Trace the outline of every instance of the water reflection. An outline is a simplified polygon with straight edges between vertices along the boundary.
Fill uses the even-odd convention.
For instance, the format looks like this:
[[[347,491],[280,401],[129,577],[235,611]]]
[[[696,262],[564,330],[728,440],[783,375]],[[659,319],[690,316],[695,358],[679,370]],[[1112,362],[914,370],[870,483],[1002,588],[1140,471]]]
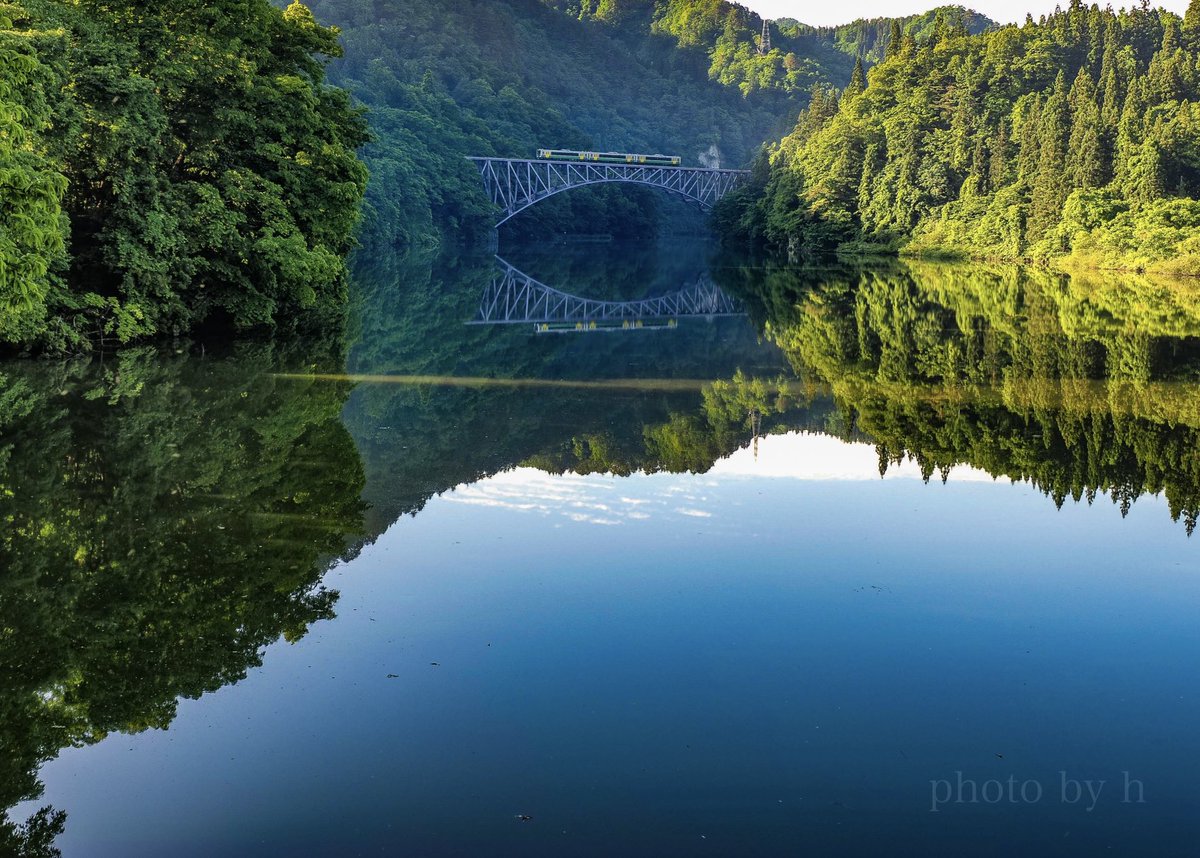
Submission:
[[[532,337],[518,326],[463,324],[496,289],[495,260],[475,257],[362,254],[352,343],[240,348],[222,356],[142,350],[90,361],[10,364],[0,368],[0,782],[0,805],[7,807],[38,795],[38,768],[64,749],[171,724],[179,702],[242,680],[275,639],[299,640],[317,620],[333,618],[336,594],[322,584],[328,571],[443,495],[462,507],[583,516],[592,524],[636,523],[659,501],[675,518],[721,525],[721,514],[697,502],[620,494],[617,504],[592,496],[601,482],[562,482],[557,475],[711,474],[713,478],[778,475],[822,480],[864,475],[864,456],[881,475],[1004,477],[1034,485],[1058,506],[1108,495],[1124,514],[1144,494],[1165,494],[1170,513],[1190,535],[1200,509],[1200,313],[1196,286],[1125,277],[1059,277],[1018,270],[902,263],[815,271],[707,257],[707,249],[522,250],[521,266],[613,308],[667,295],[699,265],[724,300],[748,311],[683,319],[671,337]],[[27,829],[4,819],[0,852],[47,849],[62,821],[49,812]],[[737,530],[735,515],[722,529],[729,554],[753,557],[760,537]],[[543,314],[520,321],[547,325],[550,302],[504,305]],[[542,285],[509,266],[503,275],[530,292]],[[848,518],[836,536],[850,544],[858,531]],[[785,464],[770,464],[783,445],[794,452]]]
[[[571,294],[543,284],[497,256],[497,272],[481,298],[479,310],[471,324],[532,324],[537,333],[613,331],[674,330],[680,318],[700,318],[709,319],[744,315],[738,303],[723,293],[706,273],[698,274],[682,287],[672,292],[630,300],[606,300]]]
[[[280,637],[298,641],[314,621],[332,617],[337,595],[321,582],[333,559],[348,555],[363,536],[363,467],[339,416],[350,385],[277,380],[271,370],[287,366],[326,366],[340,355],[324,351],[284,354],[267,347],[250,347],[228,356],[204,358],[136,349],[107,360],[11,364],[0,368],[0,739],[0,808],[38,796],[37,767],[66,747],[94,744],[112,733],[164,728],[173,720],[179,698],[194,698],[245,677],[265,646]],[[5,818],[0,834],[0,853],[36,854],[62,823],[49,811],[26,829]]]
[[[881,469],[912,456],[928,477],[964,462],[993,474],[1032,483],[1059,504],[1108,494],[1125,514],[1140,495],[1166,493],[1172,515],[1192,533],[1200,510],[1200,321],[1196,283],[1154,281],[1131,275],[1056,276],[1029,270],[906,263],[883,270],[807,272],[757,267],[725,268],[726,285],[750,302],[768,337],[783,348],[798,376],[827,384],[847,425],[855,426],[878,445]]]
[[[786,355],[787,365],[746,335],[753,329],[732,319],[725,327],[703,326],[671,341],[621,340],[621,347],[540,342],[501,333],[476,339],[438,365],[450,383],[476,385],[477,404],[452,408],[438,422],[469,458],[479,432],[503,449],[506,425],[523,444],[474,478],[516,462],[536,461],[555,471],[706,470],[719,458],[765,432],[820,431],[838,438],[876,444],[881,474],[911,458],[926,478],[945,477],[959,464],[1036,486],[1058,505],[1108,495],[1126,513],[1140,495],[1166,493],[1171,513],[1191,533],[1200,507],[1200,329],[1194,284],[1156,281],[1129,275],[1056,276],[1029,270],[907,263],[814,270],[722,259],[711,265],[712,277],[751,312],[757,329]],[[436,376],[406,377],[406,370],[431,367],[417,355],[406,361],[360,366],[425,391],[358,389],[347,414],[368,398],[377,411],[417,398],[427,410],[453,399]],[[700,385],[702,395],[650,402],[643,396],[632,414],[629,396],[609,398],[587,388],[603,378],[615,388],[666,393],[682,374],[678,394]],[[526,398],[481,390],[484,385],[532,389]],[[580,387],[567,399],[549,399],[546,387]],[[415,341],[465,339],[442,328]],[[473,410],[504,415],[499,421],[460,419]],[[541,451],[529,441],[548,432],[560,438]],[[351,421],[361,448],[372,430]],[[390,416],[383,424],[395,432],[405,421]],[[642,256],[638,274],[654,281]],[[580,276],[577,262],[560,266]]]
[[[366,258],[358,273],[363,299],[361,339],[351,348],[346,368],[359,382],[348,402],[343,416],[365,462],[369,530],[380,534],[401,515],[417,513],[431,497],[536,458],[555,468],[612,469],[622,472],[655,465],[646,453],[645,430],[696,410],[704,385],[739,372],[772,379],[787,368],[780,350],[762,340],[744,317],[685,319],[672,337],[537,337],[519,326],[464,325],[496,272],[493,258],[443,256],[409,261],[401,273],[385,258]],[[518,251],[523,264],[538,266],[542,278],[569,283],[582,294],[611,301],[664,293],[704,268],[707,250],[691,243],[617,248],[591,246]],[[638,279],[638,289],[621,280],[607,281],[609,271]]]

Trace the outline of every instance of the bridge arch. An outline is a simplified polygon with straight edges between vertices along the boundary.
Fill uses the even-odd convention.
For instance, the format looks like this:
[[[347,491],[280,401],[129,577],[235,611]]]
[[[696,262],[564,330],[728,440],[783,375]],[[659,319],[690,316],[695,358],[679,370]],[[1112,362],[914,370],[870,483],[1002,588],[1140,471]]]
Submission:
[[[592,181],[581,182],[568,186],[552,189],[528,201],[521,201],[520,204],[510,210],[506,209],[502,217],[494,224],[494,228],[498,228],[512,218],[541,201],[561,193],[579,188],[613,183],[630,184],[638,184],[643,186],[659,188],[690,202],[698,204],[703,211],[711,211],[712,205],[697,196],[684,192],[679,191],[648,181],[629,179],[601,179]]]
[[[531,277],[497,256],[497,271],[481,297],[478,313],[470,324],[485,325],[534,323],[540,331],[556,324],[576,324],[580,330],[589,330],[612,323],[700,317],[744,316],[743,307],[705,276],[670,293],[650,298],[620,301],[585,298],[553,288]]]
[[[501,212],[496,228],[531,206],[561,192],[580,187],[610,183],[627,183],[659,188],[696,203],[704,210],[710,210],[718,200],[744,182],[749,175],[749,171],[696,168],[553,161],[543,160],[469,157],[479,170],[486,192]]]

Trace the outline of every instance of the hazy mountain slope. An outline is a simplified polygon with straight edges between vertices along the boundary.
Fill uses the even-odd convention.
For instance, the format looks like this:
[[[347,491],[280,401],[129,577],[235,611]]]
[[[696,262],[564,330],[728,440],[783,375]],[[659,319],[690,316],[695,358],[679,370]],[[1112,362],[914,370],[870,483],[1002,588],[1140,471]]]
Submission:
[[[788,35],[775,28],[773,49],[759,56],[760,18],[739,6],[707,0],[568,2],[561,0],[384,0],[372,3],[318,0],[311,5],[320,20],[341,27],[345,58],[330,68],[331,79],[349,88],[370,109],[377,140],[365,153],[373,169],[369,223],[373,232],[416,243],[445,230],[473,232],[487,226],[487,206],[463,154],[530,155],[538,145],[679,153],[691,164],[714,153],[725,166],[743,165],[761,143],[789,129],[815,83],[847,84],[855,60],[815,31]],[[601,206],[581,193],[532,209],[529,216],[542,232],[585,223],[585,231],[653,230],[653,195],[649,192],[617,204],[611,193]]]

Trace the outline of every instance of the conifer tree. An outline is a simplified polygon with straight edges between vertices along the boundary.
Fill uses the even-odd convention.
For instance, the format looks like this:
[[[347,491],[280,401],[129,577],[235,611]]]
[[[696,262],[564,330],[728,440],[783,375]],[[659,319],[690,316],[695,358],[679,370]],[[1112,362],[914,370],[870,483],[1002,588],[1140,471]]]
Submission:
[[[1070,93],[1071,125],[1070,138],[1067,153],[1067,185],[1069,189],[1087,189],[1100,187],[1105,182],[1107,170],[1103,160],[1100,113],[1096,101],[1096,91],[1090,76],[1085,69],[1081,68]]]
[[[1016,169],[1016,180],[1026,194],[1031,193],[1038,167],[1041,148],[1042,118],[1042,104],[1040,96],[1035,95],[1025,101],[1018,115],[1018,119],[1020,131]]]
[[[860,94],[865,90],[866,84],[866,80],[861,55],[856,57],[850,81],[845,91],[845,98],[851,98]]]
[[[1155,266],[1167,271],[1200,275],[1200,254],[1194,228],[1200,219],[1200,62],[1191,47],[1200,33],[1200,0],[1194,0],[1185,19],[1143,3],[1132,10],[1116,12],[1072,0],[1070,7],[1035,22],[963,38],[944,15],[917,48],[911,30],[901,35],[902,45],[871,72],[867,88],[831,111],[829,98],[817,99],[803,129],[786,141],[771,169],[792,172],[822,193],[808,200],[807,218],[845,225],[858,222],[861,236],[899,238],[907,248],[1045,260],[1080,249],[1088,264]],[[856,152],[871,152],[850,179]],[[1090,233],[1077,248],[1075,238]]]
[[[977,135],[974,139],[974,145],[968,175],[962,186],[962,193],[963,197],[984,195],[990,191],[990,165],[984,138]]]
[[[1145,91],[1145,83],[1143,79],[1137,79],[1131,84],[1126,98],[1118,128],[1114,168],[1116,181],[1127,191],[1131,193],[1134,183],[1130,172],[1142,153],[1144,119],[1146,114]]]
[[[903,29],[899,19],[893,19],[891,25],[890,33],[885,51],[885,58],[892,58],[899,54],[903,39]],[[1200,0],[1195,0],[1199,4]]]
[[[1130,198],[1141,203],[1148,203],[1163,197],[1165,193],[1163,154],[1158,141],[1152,136],[1144,142],[1138,155],[1132,162],[1128,180]]]
[[[1193,52],[1200,51],[1200,0],[1191,0],[1183,20],[1183,36],[1187,46]]]
[[[1001,119],[993,135],[990,152],[989,175],[988,173],[989,187],[993,190],[1005,186],[1009,181],[1010,142],[1008,137],[1006,121]]]

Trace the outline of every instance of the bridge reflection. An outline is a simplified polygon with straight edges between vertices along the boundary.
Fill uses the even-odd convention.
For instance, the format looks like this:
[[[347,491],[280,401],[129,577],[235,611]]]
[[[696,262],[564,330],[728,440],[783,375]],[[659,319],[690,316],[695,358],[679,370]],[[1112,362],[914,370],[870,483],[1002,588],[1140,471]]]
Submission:
[[[744,311],[738,302],[724,293],[707,275],[700,275],[690,284],[676,291],[656,297],[622,301],[597,300],[572,295],[541,283],[497,256],[497,271],[482,296],[477,316],[467,324],[480,325],[533,324],[538,333],[645,330],[674,330],[682,318],[710,318],[745,316]]]

